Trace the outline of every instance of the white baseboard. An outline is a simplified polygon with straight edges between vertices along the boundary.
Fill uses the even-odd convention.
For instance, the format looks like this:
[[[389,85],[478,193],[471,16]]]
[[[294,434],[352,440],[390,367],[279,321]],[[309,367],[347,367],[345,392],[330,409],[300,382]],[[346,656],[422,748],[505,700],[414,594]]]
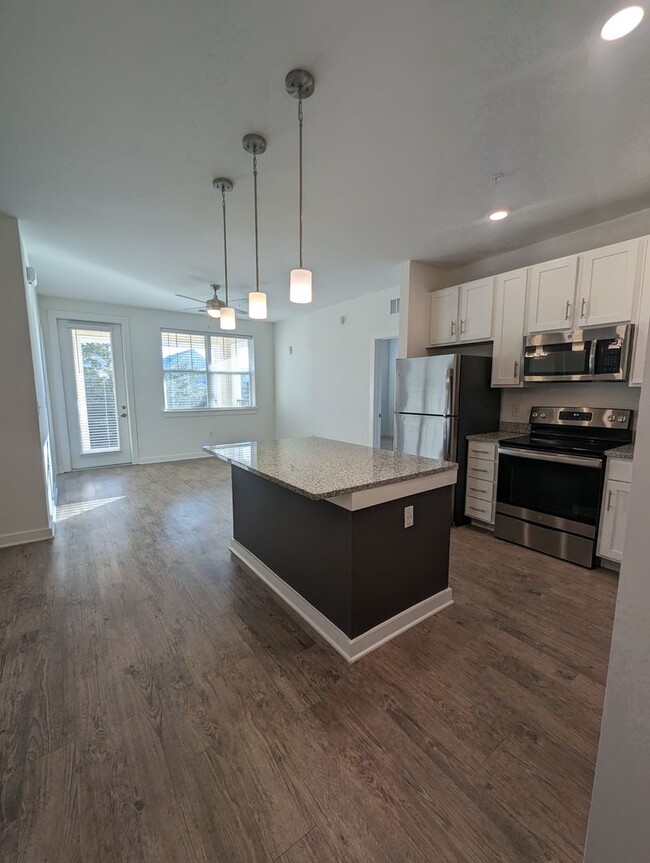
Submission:
[[[209,457],[207,453],[197,452],[178,454],[166,456],[140,458],[136,464],[150,464],[175,461],[196,459]]]
[[[349,662],[353,663],[423,620],[439,612],[453,604],[451,588],[447,588],[398,614],[361,635],[351,639],[259,559],[236,540],[232,538],[229,551],[261,579],[315,630],[341,655]]]
[[[0,548],[15,546],[40,541],[53,539],[54,533],[53,528],[45,528],[0,535]]]

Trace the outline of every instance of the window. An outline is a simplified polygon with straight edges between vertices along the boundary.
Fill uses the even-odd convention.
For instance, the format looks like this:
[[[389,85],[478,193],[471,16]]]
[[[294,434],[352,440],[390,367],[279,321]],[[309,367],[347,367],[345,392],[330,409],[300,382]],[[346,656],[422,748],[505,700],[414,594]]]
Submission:
[[[255,406],[254,383],[253,339],[246,336],[216,335],[177,331],[161,331],[161,338],[164,393],[164,406],[166,411],[193,411],[250,408]]]

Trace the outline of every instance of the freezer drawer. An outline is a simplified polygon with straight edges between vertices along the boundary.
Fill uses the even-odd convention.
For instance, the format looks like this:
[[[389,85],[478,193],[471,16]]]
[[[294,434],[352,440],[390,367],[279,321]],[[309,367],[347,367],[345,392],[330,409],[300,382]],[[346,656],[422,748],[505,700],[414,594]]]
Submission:
[[[455,439],[456,417],[430,416],[414,414],[398,414],[396,416],[396,451],[436,459],[455,460]]]

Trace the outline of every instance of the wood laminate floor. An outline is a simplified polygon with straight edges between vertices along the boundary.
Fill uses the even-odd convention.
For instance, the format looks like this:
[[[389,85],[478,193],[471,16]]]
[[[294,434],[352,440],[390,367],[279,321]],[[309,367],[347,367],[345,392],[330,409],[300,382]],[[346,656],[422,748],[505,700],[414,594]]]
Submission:
[[[82,472],[60,478],[60,520],[56,541],[0,551],[0,859],[5,863],[122,863],[190,861],[316,863],[466,863],[581,862],[598,736],[617,578],[605,570],[591,572],[500,542],[472,527],[453,531],[452,577],[455,605],[352,666],[305,629],[257,578],[240,570],[229,556],[230,487],[228,466],[211,459]]]

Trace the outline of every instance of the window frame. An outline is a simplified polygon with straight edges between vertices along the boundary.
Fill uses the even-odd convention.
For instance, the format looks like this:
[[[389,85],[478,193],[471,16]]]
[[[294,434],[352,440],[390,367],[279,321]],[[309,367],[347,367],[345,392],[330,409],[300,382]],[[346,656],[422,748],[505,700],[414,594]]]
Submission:
[[[255,344],[253,336],[247,334],[214,332],[171,327],[161,327],[158,347],[161,365],[161,384],[163,404],[162,413],[167,417],[211,415],[218,414],[225,415],[230,414],[253,413],[257,412],[255,354]],[[175,333],[188,336],[198,336],[204,339],[206,358],[206,370],[182,370],[186,373],[201,375],[212,376],[247,374],[243,372],[219,372],[209,371],[211,352],[211,338],[219,338],[245,340],[249,341],[249,365],[251,404],[243,406],[186,408],[175,409],[166,407],[165,380],[165,373],[172,370],[165,369],[163,364],[164,360],[162,353],[162,338],[165,333]]]

